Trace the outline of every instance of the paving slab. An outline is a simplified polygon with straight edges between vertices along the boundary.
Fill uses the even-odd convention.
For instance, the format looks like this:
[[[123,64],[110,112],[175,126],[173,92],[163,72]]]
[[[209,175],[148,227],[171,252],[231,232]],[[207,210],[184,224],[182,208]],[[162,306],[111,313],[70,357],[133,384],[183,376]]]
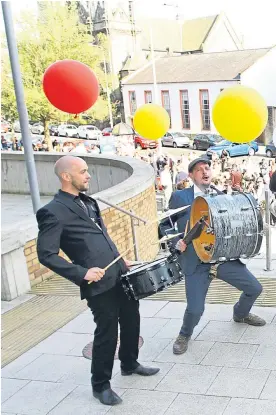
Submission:
[[[157,301],[147,300],[140,300],[140,316],[143,317],[160,317],[156,314],[167,304],[168,304],[168,301],[161,301],[155,300]]]
[[[27,379],[31,380],[42,381],[57,382],[64,375],[73,370],[73,366],[78,364],[78,361],[85,362],[84,358],[70,356],[54,355],[42,355],[35,360],[17,373],[17,379]],[[88,365],[88,371],[87,373],[89,377],[89,361],[87,361]]]
[[[246,329],[247,325],[242,323],[228,322],[210,321],[201,332],[197,338],[197,340],[202,340],[218,342],[229,342],[238,343]]]
[[[92,314],[90,310],[88,310],[89,311],[88,313],[84,312],[65,325],[65,326],[58,330],[61,332],[72,333],[79,333],[94,334],[94,331],[96,327],[96,324],[94,323]]]
[[[276,370],[276,344],[274,345],[264,344],[259,346],[255,354],[250,363],[249,368],[259,369],[263,369]]]
[[[12,378],[17,377],[17,373],[24,368],[29,364],[38,358],[42,354],[36,354],[31,352],[27,352],[25,353],[3,368],[1,370],[1,376],[5,378]]]
[[[178,335],[181,328],[183,321],[182,317],[181,319],[171,318],[173,319],[168,320],[166,324],[156,333],[155,337],[162,338],[168,338],[175,339]],[[195,339],[200,333],[207,324],[210,321],[203,319],[201,319],[199,323],[195,328],[191,339]]]
[[[198,364],[202,361],[214,344],[213,342],[201,341],[190,341],[188,349],[186,353],[179,355],[173,354],[173,347],[174,339],[155,359],[156,362],[166,362],[179,363],[194,364]]]
[[[3,411],[27,415],[45,415],[67,396],[75,387],[69,385],[50,382],[31,381],[3,404],[2,409]]]
[[[230,398],[199,395],[182,394],[178,394],[177,398],[176,398],[167,411],[165,415],[179,415],[183,414],[188,415],[222,415],[226,407],[229,402]]]
[[[228,405],[223,415],[276,415],[276,402],[274,401],[250,399],[233,398]]]
[[[50,411],[49,415],[99,415],[103,415],[107,413],[110,409],[110,407],[102,405],[99,401],[92,396],[92,391],[91,386],[78,386]],[[118,388],[114,388],[114,391],[120,396],[124,395],[125,390]]]
[[[272,371],[269,376],[266,383],[261,395],[261,399],[265,399],[276,400],[276,371]]]
[[[28,383],[30,382],[27,380],[12,379],[8,379],[2,378],[1,383],[1,402],[3,403],[11,397]]]
[[[159,338],[153,337],[155,338],[146,338],[143,345],[139,351],[139,360],[148,361],[152,361],[156,359],[156,358],[164,348],[168,346],[168,345],[171,341],[171,339],[165,339]]]
[[[91,334],[72,333],[56,332],[50,336],[46,339],[41,342],[31,350],[34,353],[55,354],[60,355],[69,355],[71,350],[76,350],[77,346],[81,353],[82,348],[88,343],[92,341],[93,337]],[[75,355],[74,351],[72,355]]]
[[[112,407],[108,414],[117,415],[159,415],[164,414],[176,397],[177,395],[176,393],[166,392],[162,392],[146,390],[127,390],[123,395],[123,403],[114,407]]]
[[[208,390],[207,394],[209,395],[224,396],[235,397],[254,398],[258,398],[260,395],[269,375],[269,370],[261,370],[238,368],[233,368],[223,367],[218,376],[212,384]]]
[[[119,373],[113,378],[112,382],[112,386],[121,388],[132,389],[140,389],[151,390],[155,389],[158,384],[171,369],[174,365],[171,363],[149,362],[144,362],[140,361],[140,363],[146,366],[155,367],[159,367],[160,371],[156,375],[147,377],[136,375],[127,376],[123,376]],[[168,389],[164,391],[169,391]],[[177,391],[172,391],[175,392]]]
[[[233,318],[233,305],[215,304],[208,304],[206,303],[204,312],[203,317],[204,320],[229,321]],[[184,314],[186,307],[186,303],[182,302],[170,302],[157,313],[156,317],[162,317],[179,318],[183,319]]]
[[[180,393],[205,394],[210,386],[213,382],[218,374],[221,368],[215,367],[210,367],[198,365],[179,364],[175,364],[166,376],[161,381],[156,388],[156,390],[165,391],[179,392]]]
[[[240,340],[238,341],[241,343],[262,344],[270,344],[275,345],[276,343],[276,325],[274,324],[268,324],[262,327],[247,327],[246,331],[243,334]]]
[[[233,367],[242,367],[247,368],[258,348],[258,345],[241,344],[229,343],[216,343],[207,354],[202,361],[201,364],[206,365],[220,366]]]
[[[140,330],[140,334],[143,338],[154,337],[169,321],[169,319],[161,318],[155,318],[157,317],[152,318],[142,317],[141,319]]]
[[[251,310],[251,313],[255,314],[265,319],[266,321],[266,323],[271,323],[276,316],[276,308],[274,307],[265,307],[253,306]]]

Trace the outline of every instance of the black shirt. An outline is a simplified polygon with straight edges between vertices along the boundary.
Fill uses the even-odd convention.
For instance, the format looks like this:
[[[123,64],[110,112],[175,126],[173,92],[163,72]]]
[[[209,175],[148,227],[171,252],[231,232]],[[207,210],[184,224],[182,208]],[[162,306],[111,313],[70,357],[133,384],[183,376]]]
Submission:
[[[80,192],[78,196],[76,196],[70,193],[59,190],[59,192],[60,192],[67,195],[72,198],[77,205],[82,208],[85,212],[91,219],[94,222],[100,227],[101,227],[100,220],[94,201],[88,196],[81,192]]]

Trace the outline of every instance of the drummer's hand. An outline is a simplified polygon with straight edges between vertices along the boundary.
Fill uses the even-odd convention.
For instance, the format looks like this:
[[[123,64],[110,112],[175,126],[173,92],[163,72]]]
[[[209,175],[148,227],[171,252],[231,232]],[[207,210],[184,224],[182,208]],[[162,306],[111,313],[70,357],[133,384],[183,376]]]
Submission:
[[[99,268],[97,267],[93,267],[95,268],[90,268],[87,272],[84,278],[86,280],[92,282],[97,282],[103,277],[105,273],[104,269]]]
[[[182,239],[178,241],[175,247],[178,250],[182,253],[183,252],[186,250],[187,246],[183,240]]]
[[[124,261],[126,265],[127,268],[129,269],[132,265],[132,261],[130,261],[126,259]]]

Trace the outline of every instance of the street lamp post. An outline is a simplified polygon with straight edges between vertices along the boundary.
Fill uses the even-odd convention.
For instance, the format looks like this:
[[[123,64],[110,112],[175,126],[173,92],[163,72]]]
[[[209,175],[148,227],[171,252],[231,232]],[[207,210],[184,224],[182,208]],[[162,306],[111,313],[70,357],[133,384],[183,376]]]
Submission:
[[[34,214],[39,209],[41,205],[37,174],[35,164],[32,143],[30,136],[28,114],[24,97],[24,91],[20,68],[18,52],[15,34],[13,24],[12,13],[10,1],[1,1],[2,9],[10,60],[15,92],[18,112],[24,148],[24,153],[30,190]]]
[[[113,120],[112,109],[110,97],[110,92],[108,84],[107,71],[107,67],[106,62],[104,49],[99,45],[91,45],[101,50],[102,54],[104,67],[106,92],[108,104],[108,108],[110,121],[110,126],[113,130],[113,124],[114,126]],[[89,23],[90,27],[90,33],[92,37],[92,21],[90,17],[87,18],[87,23]]]

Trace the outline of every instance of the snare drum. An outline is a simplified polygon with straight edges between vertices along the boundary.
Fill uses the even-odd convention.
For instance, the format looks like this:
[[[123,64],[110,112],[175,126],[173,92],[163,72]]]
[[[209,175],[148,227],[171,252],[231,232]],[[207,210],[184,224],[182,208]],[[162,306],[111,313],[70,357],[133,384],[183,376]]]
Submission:
[[[167,258],[163,258],[138,267],[121,276],[121,282],[125,291],[130,299],[131,298],[137,300],[144,298],[163,290],[168,287],[175,284],[185,278],[181,271],[181,268],[177,261],[169,257]]]
[[[208,225],[203,230],[199,238],[195,239],[193,243],[196,252],[201,261],[207,263],[214,263],[243,258],[249,258],[258,254],[261,247],[263,236],[263,221],[261,213],[256,201],[251,194],[243,193],[237,193],[232,195],[216,195],[200,196],[195,199],[192,205],[191,212],[191,228],[203,216],[207,217],[206,222]]]

